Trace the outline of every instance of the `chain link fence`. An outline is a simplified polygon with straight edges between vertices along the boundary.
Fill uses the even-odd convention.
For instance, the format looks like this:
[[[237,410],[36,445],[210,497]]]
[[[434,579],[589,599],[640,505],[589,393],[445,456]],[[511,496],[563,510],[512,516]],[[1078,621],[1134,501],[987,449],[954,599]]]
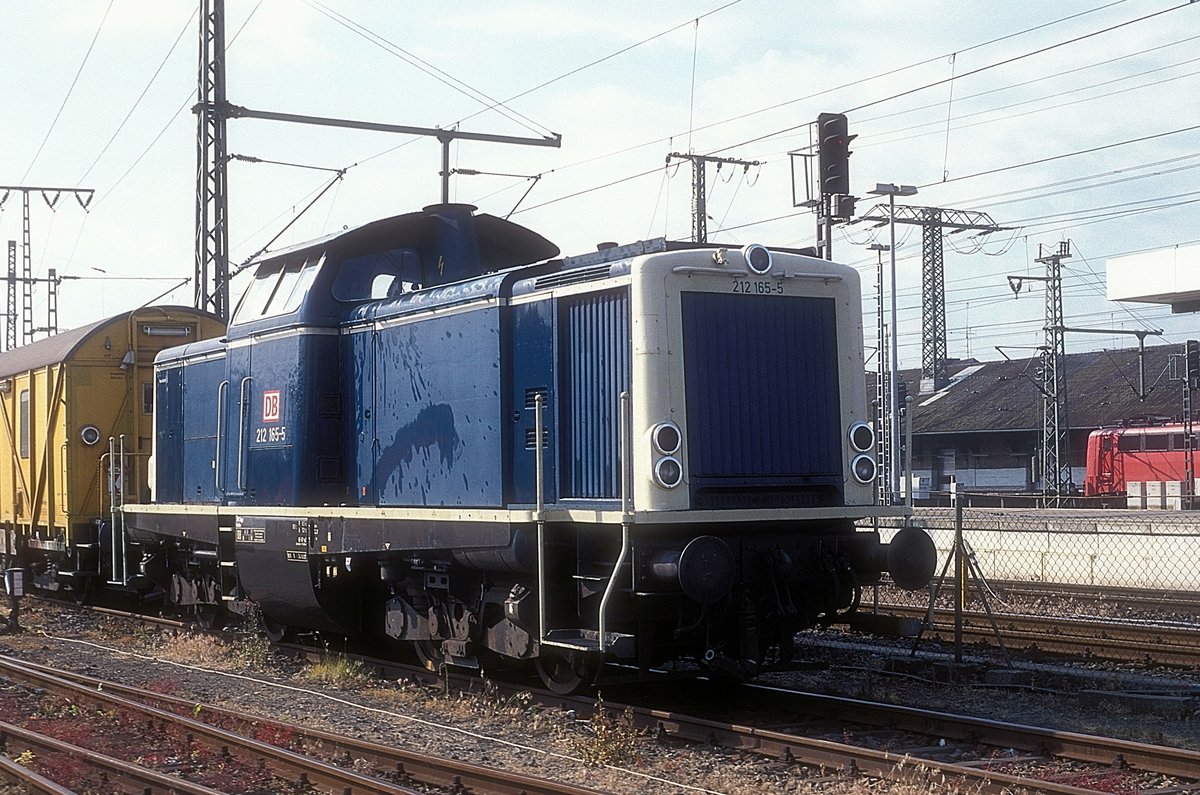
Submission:
[[[975,625],[975,631],[958,637],[1000,636],[1009,648],[1032,647],[1073,656],[1195,666],[1200,664],[1200,512],[1180,511],[966,507],[917,507],[909,522],[926,530],[936,543],[938,562],[931,591],[910,593],[884,588],[882,613],[889,604],[928,608],[933,591],[938,612],[926,615],[925,636],[945,639],[951,611],[958,606],[960,631],[963,621]],[[880,534],[886,542],[906,522],[901,518],[880,521]],[[960,521],[962,542],[961,585],[956,585],[954,555]],[[1063,640],[1058,644],[1038,636],[1057,633]],[[1144,625],[1155,625],[1156,636],[1146,637]]]

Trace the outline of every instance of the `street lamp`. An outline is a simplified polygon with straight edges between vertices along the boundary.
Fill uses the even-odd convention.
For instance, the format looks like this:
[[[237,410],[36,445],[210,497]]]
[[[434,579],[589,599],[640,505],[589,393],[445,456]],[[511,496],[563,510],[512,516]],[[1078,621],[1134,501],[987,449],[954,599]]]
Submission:
[[[876,415],[877,447],[879,471],[888,473],[887,477],[890,481],[890,460],[893,453],[891,447],[892,441],[889,430],[891,426],[891,410],[887,396],[891,394],[887,387],[890,381],[888,363],[889,359],[884,306],[884,275],[882,253],[889,250],[889,246],[881,243],[871,243],[868,250],[877,252],[877,263],[875,289],[877,328],[876,344],[877,348],[876,375]],[[876,489],[881,505],[889,502],[890,484],[881,476]]]
[[[895,206],[895,196],[912,196],[917,194],[917,187],[910,185],[898,185],[891,183],[877,183],[875,189],[868,192],[874,195],[889,196],[890,267],[891,301],[890,307],[891,325],[889,408],[891,421],[889,429],[889,447],[892,454],[889,457],[889,486],[894,504],[899,491],[899,446],[898,363],[897,291],[896,278]]]

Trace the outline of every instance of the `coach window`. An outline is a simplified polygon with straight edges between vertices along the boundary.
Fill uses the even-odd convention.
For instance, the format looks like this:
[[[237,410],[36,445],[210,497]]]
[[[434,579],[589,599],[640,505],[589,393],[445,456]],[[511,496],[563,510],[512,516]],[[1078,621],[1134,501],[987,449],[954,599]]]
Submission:
[[[20,455],[22,459],[28,459],[30,452],[30,439],[29,390],[22,390],[19,399],[19,421]]]

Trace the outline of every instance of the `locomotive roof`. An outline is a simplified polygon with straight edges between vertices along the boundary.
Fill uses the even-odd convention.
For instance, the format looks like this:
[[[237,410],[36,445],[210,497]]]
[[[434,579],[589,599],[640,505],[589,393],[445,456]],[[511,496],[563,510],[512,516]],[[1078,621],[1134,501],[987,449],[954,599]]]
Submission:
[[[172,305],[144,307],[116,315],[45,338],[0,354],[0,377],[5,377],[68,360],[78,348],[97,332],[115,323],[125,323],[132,316],[139,313],[146,314],[159,310],[169,315],[182,313],[193,316],[210,316],[206,313],[192,308]]]
[[[559,248],[541,235],[519,224],[488,214],[473,214],[474,208],[467,205],[431,205],[420,210],[373,221],[316,239],[263,254],[253,260],[248,266],[256,265],[282,258],[289,258],[297,253],[324,251],[342,259],[401,246],[415,248],[432,247],[439,228],[454,211],[467,212],[473,220],[478,248],[486,258],[489,268],[497,270],[553,258],[559,254]]]

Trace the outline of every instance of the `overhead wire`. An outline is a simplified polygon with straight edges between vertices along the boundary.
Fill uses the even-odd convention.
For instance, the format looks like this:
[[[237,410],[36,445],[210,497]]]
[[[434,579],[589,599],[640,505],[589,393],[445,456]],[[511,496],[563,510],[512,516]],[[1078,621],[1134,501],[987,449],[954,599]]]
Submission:
[[[941,54],[902,66],[889,69],[864,78],[860,78],[825,89],[721,120],[699,128],[703,130],[746,119],[759,114],[771,111],[846,89],[868,83],[875,80],[894,76],[903,72],[939,61],[954,55],[959,55],[1013,38],[1018,37],[1124,3],[1127,0],[1116,0],[1112,2],[1062,17],[1008,34],[996,37],[974,45]],[[797,125],[784,129],[793,130],[806,125]]]
[[[689,20],[657,33],[574,68],[551,79],[544,81],[505,99],[504,103],[510,103],[553,84],[610,60],[674,32],[688,25],[714,15],[740,3],[743,0],[732,0]],[[460,121],[464,121],[473,117],[469,116]]]
[[[998,67],[1007,65],[1097,36],[1105,34],[1141,22],[1194,5],[1193,0],[1183,3],[1094,31],[1005,59],[982,66],[953,77],[938,80],[846,109],[842,112],[847,114],[890,101],[941,85],[954,80],[960,80]]]
[[[554,135],[547,127],[508,107],[505,102],[499,101],[455,76],[438,67],[347,16],[329,8],[317,0],[305,0],[307,5],[360,37],[400,59],[457,92],[487,106],[489,110],[496,110],[510,119],[539,134]]]
[[[1065,46],[1132,25],[1195,4],[1188,2],[1148,14],[1050,45],[987,64],[959,75],[926,83],[891,95],[846,109],[840,112],[847,114],[913,94],[927,89],[946,84],[949,80],[959,80]],[[714,149],[710,153],[717,153],[778,137],[809,126],[810,122],[804,122],[759,135],[732,145]]]
[[[1148,54],[1161,50],[1191,42],[1200,39],[1200,34],[1140,49],[1111,58],[1060,71],[1049,75],[1041,75],[1027,80],[987,89],[960,97],[959,101],[964,102],[993,94],[1005,92],[1073,74],[1111,65],[1123,60]],[[857,119],[858,124],[869,123],[939,108],[946,103],[939,101],[928,104],[907,108],[889,113]]]
[[[21,178],[21,183],[25,182],[45,147],[71,97],[74,89],[87,64],[93,50],[115,1],[109,0],[108,4],[72,81],[56,113],[39,146]]]
[[[158,78],[188,29],[199,14],[198,6],[193,9],[168,50],[149,80],[101,150],[78,181],[77,186],[81,184],[90,174],[112,145],[142,102]]]
[[[1142,143],[1162,138],[1200,130],[1200,124],[1125,140],[1072,151],[1060,154],[976,172],[969,174],[950,178],[940,182],[926,183],[917,188],[926,188],[951,182],[955,182],[1018,169],[1086,154],[1094,153],[1132,144]]]
[[[1200,158],[1199,152],[1112,170],[1095,174],[1055,181],[1041,185],[972,198],[964,202],[976,207],[987,208],[1057,196],[1098,187],[1103,187],[1200,168],[1200,163],[1140,175],[1136,175],[1085,185],[1078,184],[1108,176],[1180,162],[1186,160]],[[1065,190],[1027,195],[1032,190],[1060,187],[1067,185],[1077,186]],[[998,198],[1004,199],[1011,196],[1018,197],[997,202],[988,200]]]
[[[104,193],[97,196],[92,205],[93,209],[115,191],[118,186],[127,178],[149,153],[166,132],[175,122],[183,111],[192,105],[197,93],[197,89],[193,89],[150,142],[143,149],[130,165]],[[259,0],[230,39],[227,46],[232,46],[261,7],[264,0]]]
[[[1060,97],[1133,79],[1157,72],[1200,61],[1198,57],[1172,64],[1086,86],[1078,87],[1047,95],[1023,100],[1005,105],[962,114],[953,119],[957,122],[1019,107],[1052,102]],[[859,148],[865,148],[891,144],[942,133],[941,128],[920,132],[914,131],[939,125],[941,122],[929,122],[874,135]],[[1087,97],[1082,97],[1066,102],[1057,102],[1052,105],[1055,111],[1068,107],[1098,100],[1110,99],[1121,94],[1159,86],[1198,75],[1200,70],[1186,73]],[[996,118],[984,118],[977,121],[956,124],[948,129],[953,132],[1002,121],[1009,121],[1031,115],[1045,112],[1045,108],[1035,108],[1030,110],[1009,114]],[[899,134],[913,132],[907,136]]]
[[[757,114],[779,109],[791,104],[871,81],[879,78],[892,76],[901,72],[939,60],[953,53],[947,53],[900,67],[892,69],[864,78],[859,79],[793,99],[734,116],[696,128],[695,131],[705,130],[733,122],[745,119]],[[1023,35],[1089,14],[1121,4],[1127,0],[1114,0],[1116,1],[1087,10],[1055,19],[1049,22],[1033,26],[1014,33],[1003,35],[956,51],[962,53],[985,47],[1012,38]],[[570,168],[650,146],[660,143],[667,138],[660,138],[630,146],[617,151],[595,156],[558,167],[560,172]],[[759,140],[755,138],[747,142],[719,148],[712,150],[708,154],[715,154]],[[574,192],[557,200],[552,200],[548,203],[588,194],[587,190]],[[785,132],[808,126],[808,122],[785,128]],[[612,182],[596,187],[597,191],[620,182]],[[627,181],[639,175],[632,175],[628,178],[620,181]],[[709,13],[713,13],[727,7],[723,6]],[[773,133],[763,137],[770,137],[778,133]],[[674,30],[684,26],[679,24]],[[652,40],[655,36],[642,42]],[[564,77],[575,72],[569,72]],[[649,172],[642,172],[642,176]],[[535,206],[540,207],[547,203]]]
[[[1166,13],[1187,7],[1191,3],[1184,3],[1112,25],[1053,44],[997,61],[959,75],[954,79],[959,79],[1001,66],[1064,46],[1078,42],[1159,16]],[[1062,155],[1056,157],[1033,161],[1023,164],[1016,164],[1005,167],[947,179],[942,182],[958,181],[1001,171],[1010,170],[1027,165],[1032,165],[1042,162],[1092,151],[1099,151],[1105,148],[1143,141],[1175,133],[1163,133],[1132,140]],[[743,140],[735,144],[720,146],[709,150],[706,154],[717,154],[773,138],[785,133],[808,127],[810,122],[804,122]],[[578,197],[594,191],[601,190],[645,175],[651,172],[642,172],[638,174],[629,176],[620,180],[610,181],[592,188],[575,191],[569,194],[548,200],[534,207],[542,207],[556,202]],[[848,109],[846,113],[872,106],[931,87],[944,84],[947,80],[938,80],[918,87]],[[780,104],[748,113],[742,114],[697,129],[705,129],[732,121],[746,118],[759,112],[780,107]],[[863,78],[865,79],[844,84],[840,88],[868,81],[875,78]],[[910,67],[902,67],[896,70],[890,70],[877,76],[890,75]],[[805,98],[817,96],[835,89],[824,91],[809,95]],[[1053,23],[1047,23],[1022,32],[1039,29]],[[576,164],[560,167],[560,171],[570,167]],[[936,59],[928,59],[919,63],[924,64]],[[1194,128],[1188,128],[1174,132],[1185,132]],[[1011,34],[994,41],[1010,37],[1017,34]],[[1073,15],[1062,19],[1069,19],[1080,15]],[[639,148],[648,144],[642,144],[631,148]],[[593,161],[602,158],[596,157],[589,160]],[[928,183],[925,187],[939,183]],[[627,147],[622,153],[631,150]]]

